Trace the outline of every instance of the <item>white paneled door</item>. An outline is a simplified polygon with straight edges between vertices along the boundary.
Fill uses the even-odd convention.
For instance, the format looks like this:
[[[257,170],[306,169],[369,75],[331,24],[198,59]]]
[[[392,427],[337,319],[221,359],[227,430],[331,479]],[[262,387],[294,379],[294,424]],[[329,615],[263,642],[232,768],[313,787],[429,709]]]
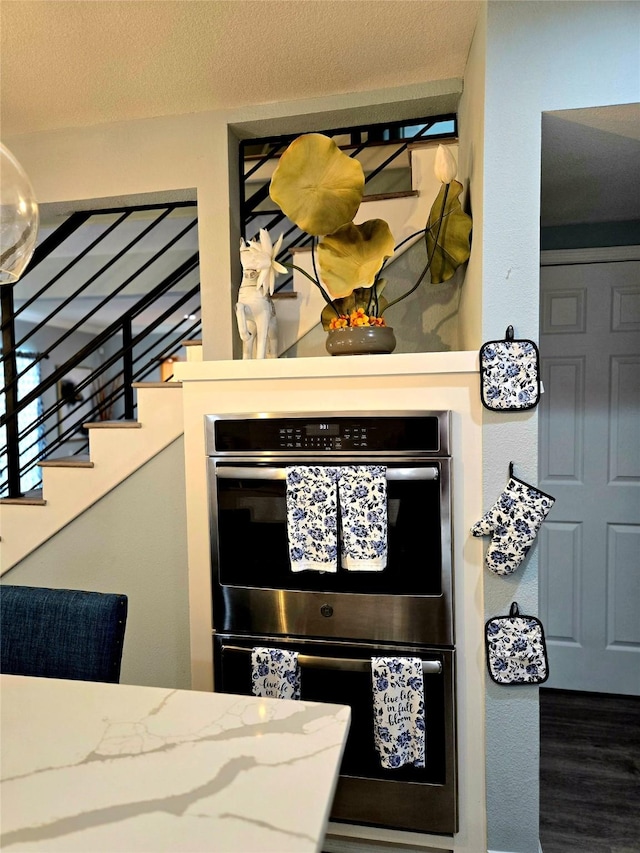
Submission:
[[[539,410],[539,487],[556,497],[556,503],[540,534],[540,611],[548,643],[550,677],[546,686],[574,690],[640,695],[640,260],[544,265],[554,258],[547,252],[541,271],[540,349],[544,390]]]

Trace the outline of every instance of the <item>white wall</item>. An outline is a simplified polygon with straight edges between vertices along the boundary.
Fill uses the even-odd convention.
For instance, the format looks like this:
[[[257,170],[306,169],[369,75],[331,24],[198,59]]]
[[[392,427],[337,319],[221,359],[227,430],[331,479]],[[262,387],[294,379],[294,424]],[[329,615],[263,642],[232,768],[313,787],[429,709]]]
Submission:
[[[486,18],[486,8],[479,15],[465,71],[464,88],[458,112],[459,134],[459,172],[467,177],[465,209],[473,218],[472,248],[464,279],[459,310],[459,345],[461,350],[479,350],[482,340],[483,258],[483,236],[484,232],[483,199],[484,137],[485,128],[484,113]]]
[[[482,219],[485,224],[482,237],[482,340],[501,337],[509,324],[513,324],[518,336],[538,339],[540,167],[541,159],[541,112],[640,101],[640,5],[635,2],[489,2],[487,9],[485,65]],[[488,787],[489,848],[514,853],[537,853],[538,816],[536,806],[538,754],[538,716],[535,689],[497,686],[490,682],[487,689]],[[485,412],[483,434],[483,479],[485,508],[492,504],[506,483],[509,460],[516,462],[516,473],[535,484],[537,477],[537,414],[501,415]],[[511,579],[500,579],[485,571],[485,603],[487,616],[507,613],[511,602],[517,599],[523,612],[536,613],[538,605],[537,548]],[[478,211],[474,208],[474,231],[477,238]],[[472,200],[478,201],[472,185]]]
[[[29,175],[39,203],[54,203],[92,199],[123,199],[142,194],[185,190],[185,197],[191,197],[194,189],[197,195],[203,325],[216,330],[209,337],[209,358],[230,358],[232,349],[229,230],[229,178],[227,168],[227,123],[224,113],[203,113],[118,123],[15,137],[6,141]]]
[[[232,293],[241,278],[237,248],[240,230],[236,139],[278,133],[295,133],[368,122],[388,121],[455,111],[461,90],[461,80],[456,79],[279,104],[269,104],[235,110],[173,116],[18,136],[4,140],[29,176],[40,204],[109,199],[113,204],[136,195],[182,190],[197,196],[204,356],[207,360],[232,358],[235,327],[232,310]]]
[[[1,583],[123,593],[129,597],[121,677],[121,683],[188,689],[191,685],[188,599],[185,484],[183,439],[172,444],[2,577]]]

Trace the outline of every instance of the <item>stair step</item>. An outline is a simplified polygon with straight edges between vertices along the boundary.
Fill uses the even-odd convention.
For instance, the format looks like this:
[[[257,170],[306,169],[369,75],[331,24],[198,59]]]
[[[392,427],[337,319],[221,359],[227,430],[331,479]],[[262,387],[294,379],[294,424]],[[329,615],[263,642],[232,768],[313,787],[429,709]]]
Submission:
[[[181,395],[153,388],[137,390],[139,413],[135,418],[125,420],[97,421],[89,423],[90,457],[85,449],[67,460],[68,450],[59,451],[58,456],[49,449],[40,469],[44,487],[17,498],[7,499],[0,507],[2,533],[0,575],[5,573],[72,521],[115,489],[137,470],[183,435],[183,405],[175,405]],[[83,469],[87,462],[92,463],[90,470]]]
[[[408,190],[406,191],[392,192],[367,195],[363,196],[362,203],[376,201],[391,199],[419,197],[419,191],[415,190]]]
[[[83,427],[87,429],[140,429],[142,425],[139,421],[116,420],[107,420],[103,421],[83,423]]]
[[[133,382],[132,385],[133,388],[182,388],[182,382],[178,381],[170,380],[172,381],[160,382]]]
[[[70,456],[45,459],[37,463],[39,467],[55,467],[78,468],[93,468],[94,464],[90,459],[88,455],[77,455],[75,456]]]
[[[409,151],[417,149],[432,148],[436,148],[440,143],[444,146],[452,145],[457,146],[459,139],[454,137],[443,139],[436,139],[425,137],[424,139],[412,141],[407,144],[407,148]]]
[[[186,350],[186,360],[189,362],[200,362],[203,360],[202,345],[202,339],[195,339],[191,340],[185,340],[180,343]]]
[[[43,506],[47,504],[47,501],[41,498],[22,496],[24,497],[10,498],[4,498],[0,499],[0,504],[12,505],[35,506]]]

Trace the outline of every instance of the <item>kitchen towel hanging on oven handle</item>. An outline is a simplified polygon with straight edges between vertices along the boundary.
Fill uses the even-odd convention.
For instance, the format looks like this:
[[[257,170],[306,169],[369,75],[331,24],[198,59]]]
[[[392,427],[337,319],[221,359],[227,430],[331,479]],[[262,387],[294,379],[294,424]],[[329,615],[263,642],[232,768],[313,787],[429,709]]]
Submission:
[[[534,408],[538,404],[542,390],[539,363],[539,350],[532,340],[514,338],[514,328],[510,325],[507,329],[503,340],[489,341],[483,344],[480,350],[480,394],[482,403],[487,409],[495,411],[520,411]]]

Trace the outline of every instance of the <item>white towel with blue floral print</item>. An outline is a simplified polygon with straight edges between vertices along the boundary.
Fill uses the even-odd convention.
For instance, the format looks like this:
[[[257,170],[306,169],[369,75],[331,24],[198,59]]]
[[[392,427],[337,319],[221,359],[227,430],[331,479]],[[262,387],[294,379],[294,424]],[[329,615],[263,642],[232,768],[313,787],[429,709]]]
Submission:
[[[271,698],[300,700],[300,671],[298,663],[298,653],[275,648],[255,647],[252,650],[252,692],[254,696]]]
[[[374,742],[380,757],[381,765],[386,768],[395,768],[408,764],[418,767],[425,767],[425,712],[422,662],[419,658],[371,657],[372,673],[374,728]]]
[[[387,561],[387,491],[386,466],[344,466],[339,469],[338,488],[341,523],[341,563],[344,568],[351,571],[380,571],[385,568]]]
[[[291,466],[286,468],[286,487],[287,529],[290,561],[292,572],[308,570],[331,572],[337,572],[337,469],[323,466]]]

